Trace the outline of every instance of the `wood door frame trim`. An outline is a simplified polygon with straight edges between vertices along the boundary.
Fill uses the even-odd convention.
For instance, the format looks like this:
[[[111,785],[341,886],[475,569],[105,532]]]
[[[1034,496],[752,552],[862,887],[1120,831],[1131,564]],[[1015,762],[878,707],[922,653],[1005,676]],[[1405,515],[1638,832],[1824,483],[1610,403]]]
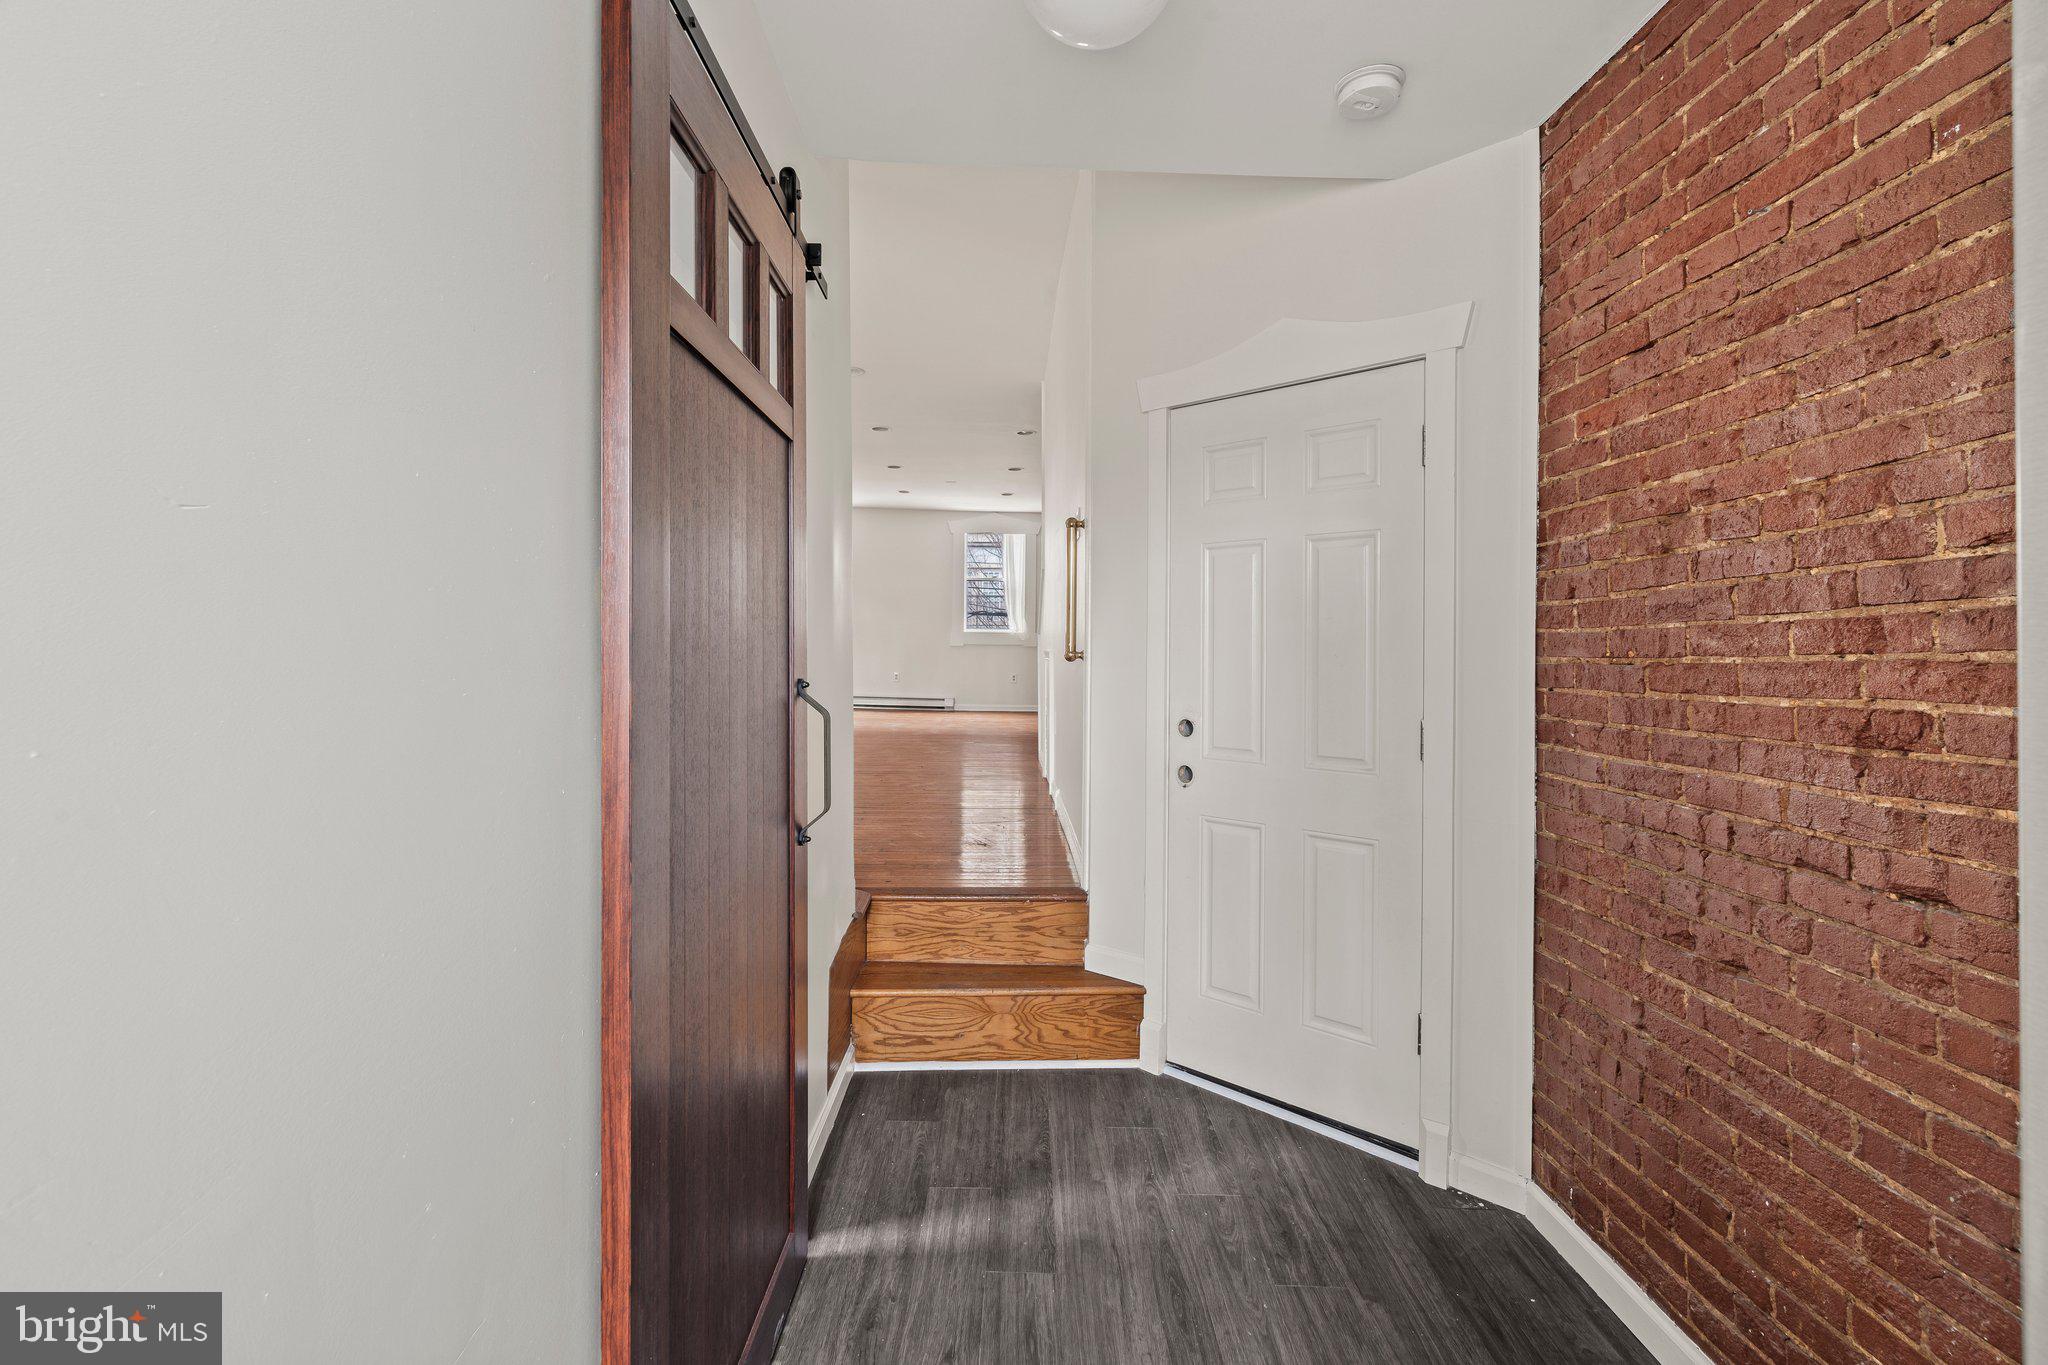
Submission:
[[[653,402],[635,369],[633,337],[634,86],[648,78],[632,57],[648,43],[634,41],[636,24],[644,25],[644,6],[633,0],[600,0],[601,223],[600,228],[600,867],[600,1359],[607,1365],[626,1365],[631,1354],[632,1040],[631,967],[632,936],[630,738],[633,706],[630,674],[632,434],[652,418]]]
[[[1146,951],[1128,963],[1147,987],[1148,1013],[1141,1039],[1141,1059],[1152,1071],[1163,1071],[1169,1023],[1166,975],[1169,759],[1168,629],[1170,415],[1173,409],[1417,361],[1424,367],[1425,485],[1424,689],[1423,902],[1420,1004],[1425,1023],[1421,1052],[1416,1142],[1421,1178],[1442,1188],[1450,1183],[1453,1067],[1457,1028],[1453,991],[1456,942],[1455,729],[1457,358],[1468,337],[1473,304],[1464,302],[1419,314],[1354,322],[1283,320],[1213,358],[1139,382],[1139,406],[1147,418],[1151,503],[1148,604],[1146,843]],[[1090,948],[1090,968],[1117,973],[1116,966]]]
[[[599,1356],[604,1365],[629,1365],[633,1355],[633,1116],[632,653],[634,452],[638,433],[666,433],[667,349],[678,336],[790,442],[787,472],[789,629],[786,654],[792,683],[806,668],[806,422],[803,402],[786,397],[729,338],[716,297],[702,307],[667,275],[667,147],[679,118],[715,172],[737,152],[750,169],[756,164],[724,107],[678,108],[670,75],[676,61],[703,63],[668,0],[600,0],[600,167],[599,634],[600,656],[600,1217]],[[792,838],[789,844],[788,1016],[790,1029],[788,1194],[791,1226],[742,1352],[742,1362],[768,1361],[807,1249],[809,1219],[807,858]],[[804,394],[807,360],[801,234],[792,229],[786,247],[771,224],[789,225],[767,184],[748,174],[713,199],[721,213],[733,201],[761,242],[757,282],[772,268],[790,289],[788,359],[792,395]],[[807,729],[792,696],[786,731],[792,819],[808,793]],[[723,227],[710,238],[723,251]]]

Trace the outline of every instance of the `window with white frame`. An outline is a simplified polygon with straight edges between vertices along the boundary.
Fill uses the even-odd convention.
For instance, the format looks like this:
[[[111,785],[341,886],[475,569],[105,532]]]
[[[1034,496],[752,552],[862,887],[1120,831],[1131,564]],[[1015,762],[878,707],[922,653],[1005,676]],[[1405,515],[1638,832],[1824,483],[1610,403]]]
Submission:
[[[971,526],[956,529],[957,579],[955,643],[1020,643],[1028,633],[1029,580],[1027,570],[1030,535],[1002,528],[979,528]]]
[[[997,532],[969,532],[965,540],[962,629],[968,631],[1013,633],[1006,548],[1007,537]]]

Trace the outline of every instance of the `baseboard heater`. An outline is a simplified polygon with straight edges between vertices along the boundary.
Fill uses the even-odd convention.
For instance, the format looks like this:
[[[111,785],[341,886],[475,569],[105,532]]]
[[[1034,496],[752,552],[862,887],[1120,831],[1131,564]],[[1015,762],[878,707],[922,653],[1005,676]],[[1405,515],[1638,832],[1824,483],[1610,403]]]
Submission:
[[[954,696],[876,695],[857,695],[852,699],[855,709],[952,710],[956,709]]]

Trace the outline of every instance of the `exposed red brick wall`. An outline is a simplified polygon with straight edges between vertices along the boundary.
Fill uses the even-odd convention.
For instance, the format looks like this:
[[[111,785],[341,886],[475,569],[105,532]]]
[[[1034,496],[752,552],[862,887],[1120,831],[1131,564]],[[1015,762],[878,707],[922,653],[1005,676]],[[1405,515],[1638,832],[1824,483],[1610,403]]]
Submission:
[[[1552,119],[1543,132],[1536,1177],[1717,1359],[2017,1359],[2016,963],[2010,5],[1992,0],[1674,0]]]

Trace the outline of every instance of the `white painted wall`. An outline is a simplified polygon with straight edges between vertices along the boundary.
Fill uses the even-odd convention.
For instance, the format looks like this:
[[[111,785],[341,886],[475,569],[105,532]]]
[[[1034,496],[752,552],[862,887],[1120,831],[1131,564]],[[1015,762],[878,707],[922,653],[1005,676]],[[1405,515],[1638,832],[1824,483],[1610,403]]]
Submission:
[[[83,1],[0,7],[0,297],[0,774],[0,1205],[0,1284],[223,1289],[231,1360],[359,1360],[365,1305],[396,1354],[419,1359],[594,1361],[597,1282],[597,26],[594,8],[509,0],[305,6],[210,0],[154,9]],[[834,298],[810,298],[810,675],[835,711],[849,714],[850,402],[845,166],[809,157],[749,3],[700,0],[696,7],[766,146],[804,176],[808,235],[825,244]],[[812,1108],[824,1095],[825,971],[852,909],[850,729],[840,729],[836,812],[811,844]]]
[[[1133,969],[1144,962],[1145,847],[1146,709],[1147,588],[1151,559],[1146,431],[1136,400],[1137,381],[1217,355],[1281,318],[1360,319],[1416,313],[1464,299],[1476,302],[1470,341],[1461,355],[1459,408],[1458,843],[1458,1046],[1454,1059],[1454,1156],[1518,1176],[1528,1171],[1533,917],[1536,144],[1533,132],[1397,181],[1365,183],[1098,173],[1094,186],[1089,512],[1093,555],[1089,697],[1091,967]]]
[[[230,1361],[596,1359],[598,1022],[597,474],[598,32],[594,8],[532,0],[355,0],[342,6],[203,0],[163,6],[72,0],[0,11],[0,834],[0,1282],[14,1287],[223,1290]]]
[[[814,1122],[825,1109],[828,970],[854,910],[852,812],[854,762],[852,736],[852,582],[851,325],[855,284],[848,256],[848,163],[813,157],[750,0],[693,0],[693,7],[730,84],[773,165],[796,167],[803,187],[802,218],[806,239],[823,244],[830,297],[807,285],[807,533],[809,550],[807,668],[813,691],[835,715],[833,811],[818,825],[809,848],[809,1110]],[[810,720],[811,812],[823,806],[823,727]]]
[[[975,519],[976,513],[861,507],[853,510],[852,605],[855,692],[862,695],[951,695],[960,709],[1031,710],[1038,700],[1036,668],[1031,644],[955,643],[954,625],[960,608],[958,550],[950,523]],[[1014,518],[1035,528],[1040,518],[1034,515]],[[1035,534],[1030,553],[1040,553]]]
[[[1074,847],[1070,850],[1084,888],[1088,883],[1087,693],[1089,663],[1065,660],[1067,580],[1064,522],[1072,515],[1086,519],[1089,439],[1094,174],[1084,171],[1079,179],[1058,280],[1043,389],[1040,427],[1043,468],[1044,568],[1039,639],[1041,759],[1053,800]],[[1081,632],[1086,646],[1085,600]]]
[[[2048,572],[2041,547],[2048,544],[2048,16],[2039,5],[2015,5],[2015,212],[2019,521],[2021,561],[2019,753],[2020,757],[2021,917],[2021,1146],[2025,1344],[2036,1359],[2048,1351],[2048,1173],[2048,985],[2048,877]]]

